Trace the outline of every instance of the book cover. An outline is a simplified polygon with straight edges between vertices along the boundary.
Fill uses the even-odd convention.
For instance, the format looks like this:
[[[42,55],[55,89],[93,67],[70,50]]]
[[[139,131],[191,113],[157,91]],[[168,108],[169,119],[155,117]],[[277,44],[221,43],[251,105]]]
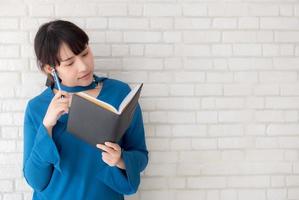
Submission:
[[[103,144],[107,141],[117,143],[122,137],[129,126],[133,117],[138,101],[143,84],[140,84],[130,91],[126,97],[122,101],[118,109],[114,108],[113,106],[108,103],[95,98],[83,92],[75,93],[72,98],[67,125],[67,131],[79,138],[94,146],[97,144]]]

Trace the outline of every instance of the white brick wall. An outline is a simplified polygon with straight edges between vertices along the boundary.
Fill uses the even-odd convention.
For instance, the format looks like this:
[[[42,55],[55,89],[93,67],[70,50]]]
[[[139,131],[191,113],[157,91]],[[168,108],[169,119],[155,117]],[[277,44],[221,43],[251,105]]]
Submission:
[[[59,1],[55,0],[44,1],[22,0],[0,0],[0,176],[0,200],[16,199],[24,200],[31,199],[32,192],[22,177],[22,164],[23,136],[22,127],[23,113],[27,100],[43,90],[45,78],[37,69],[33,49],[33,40],[38,27],[44,22],[58,18],[70,20],[83,28],[89,34],[95,57],[96,71],[127,82],[133,85],[143,81],[145,85],[140,101],[143,109],[148,147],[150,151],[150,162],[142,177],[142,182],[137,194],[125,198],[131,200],[299,200],[299,79],[298,75],[299,63],[299,5],[297,0],[237,0],[233,1],[217,0],[212,1],[176,0],[135,1],[131,0],[82,1],[74,0]]]

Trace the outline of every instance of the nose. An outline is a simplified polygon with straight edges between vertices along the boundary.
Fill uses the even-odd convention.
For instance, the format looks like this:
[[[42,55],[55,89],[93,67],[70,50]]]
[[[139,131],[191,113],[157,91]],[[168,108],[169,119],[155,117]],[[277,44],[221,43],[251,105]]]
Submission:
[[[81,58],[78,58],[78,59],[77,63],[78,61],[77,66],[79,73],[81,71],[85,71],[89,68],[88,67],[85,63]]]

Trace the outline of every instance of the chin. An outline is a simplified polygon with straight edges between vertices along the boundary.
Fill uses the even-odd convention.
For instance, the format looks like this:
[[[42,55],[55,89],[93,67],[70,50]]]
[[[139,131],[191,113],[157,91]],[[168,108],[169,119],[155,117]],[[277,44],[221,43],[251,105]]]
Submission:
[[[80,80],[81,79],[78,80],[79,84],[79,85],[84,86],[89,86],[87,85],[91,84],[92,80],[93,82],[93,77],[91,74],[88,78]]]

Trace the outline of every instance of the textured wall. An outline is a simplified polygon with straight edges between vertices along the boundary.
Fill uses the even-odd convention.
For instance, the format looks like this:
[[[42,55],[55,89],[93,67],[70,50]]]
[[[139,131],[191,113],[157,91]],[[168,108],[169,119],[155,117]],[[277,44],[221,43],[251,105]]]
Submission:
[[[214,0],[66,0],[0,0],[0,161],[0,200],[20,199],[31,199],[31,191],[22,177],[23,113],[27,101],[44,89],[45,76],[37,70],[33,49],[33,40],[38,27],[46,21],[59,18],[70,20],[86,30],[90,37],[95,58],[96,72],[128,82],[132,86],[140,82],[145,82],[143,93],[140,101],[143,111],[148,147],[150,151],[150,162],[142,177],[142,181],[138,194],[126,198],[132,200],[299,200],[299,127],[298,123],[299,93],[298,77],[299,61],[299,0],[234,0],[230,1]]]

